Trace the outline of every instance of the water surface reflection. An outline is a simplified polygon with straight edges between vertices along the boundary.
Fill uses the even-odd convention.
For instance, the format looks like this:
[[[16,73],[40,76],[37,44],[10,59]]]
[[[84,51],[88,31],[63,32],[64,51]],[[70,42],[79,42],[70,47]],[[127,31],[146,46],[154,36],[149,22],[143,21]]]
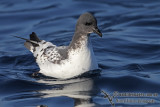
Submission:
[[[63,80],[53,80],[49,79],[41,80],[43,79],[36,81],[39,83],[41,83],[52,86],[56,86],[57,88],[54,87],[50,89],[47,89],[38,91],[39,94],[40,92],[42,98],[57,97],[65,96],[73,99],[74,101],[74,107],[89,107],[96,106],[96,105],[92,98],[97,95],[100,91],[100,90],[94,83],[94,79],[92,78],[75,78],[77,79]]]

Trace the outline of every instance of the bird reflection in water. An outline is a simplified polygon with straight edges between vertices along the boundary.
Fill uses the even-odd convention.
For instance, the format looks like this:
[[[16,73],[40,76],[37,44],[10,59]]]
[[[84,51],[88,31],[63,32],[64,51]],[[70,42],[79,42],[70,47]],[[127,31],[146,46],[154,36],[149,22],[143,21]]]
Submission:
[[[97,95],[100,91],[100,89],[98,89],[94,83],[94,79],[93,78],[89,78],[83,77],[84,78],[80,78],[65,80],[61,80],[45,79],[46,80],[42,79],[37,81],[38,83],[42,83],[47,85],[59,87],[57,88],[47,89],[38,91],[39,93],[43,95],[42,98],[57,97],[66,96],[73,99],[74,101],[74,107],[92,107],[96,106],[96,103],[93,102],[92,98]],[[39,105],[41,106],[36,106],[39,107],[47,107],[47,105]]]

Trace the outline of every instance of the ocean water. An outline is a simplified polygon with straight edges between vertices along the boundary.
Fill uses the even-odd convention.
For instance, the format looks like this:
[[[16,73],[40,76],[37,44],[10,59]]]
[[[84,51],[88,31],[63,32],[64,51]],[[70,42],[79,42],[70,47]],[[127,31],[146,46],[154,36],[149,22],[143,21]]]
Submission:
[[[0,68],[0,107],[114,107],[160,107],[160,40],[160,0],[56,0],[52,1],[36,0],[1,0],[0,3]],[[40,75],[36,77],[32,77],[32,73],[38,71],[39,69],[31,53],[23,45],[24,41],[13,37],[15,35],[27,38],[30,33],[35,32],[40,38],[60,46],[69,44],[75,29],[76,22],[80,14],[85,12],[91,12],[97,19],[99,27],[104,36],[101,38],[95,34],[91,35],[94,50],[101,72],[97,74],[91,74],[68,80],[58,80]]]

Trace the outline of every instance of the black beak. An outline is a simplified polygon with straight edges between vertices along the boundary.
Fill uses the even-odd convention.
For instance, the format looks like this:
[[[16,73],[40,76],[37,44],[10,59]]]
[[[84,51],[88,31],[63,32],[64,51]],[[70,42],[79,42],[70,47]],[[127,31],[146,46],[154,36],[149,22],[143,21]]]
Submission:
[[[96,27],[93,29],[94,33],[98,34],[101,38],[102,36],[102,34],[100,30]]]

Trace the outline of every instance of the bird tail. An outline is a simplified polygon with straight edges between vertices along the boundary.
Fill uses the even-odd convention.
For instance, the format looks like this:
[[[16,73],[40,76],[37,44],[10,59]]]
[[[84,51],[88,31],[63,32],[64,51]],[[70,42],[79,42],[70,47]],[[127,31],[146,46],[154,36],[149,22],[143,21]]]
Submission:
[[[25,40],[27,41],[24,43],[25,47],[33,53],[36,47],[39,46],[39,42],[41,42],[41,41],[36,34],[37,33],[32,32],[32,34],[30,34],[30,39],[23,38],[21,37],[15,36],[13,37],[19,38]]]

